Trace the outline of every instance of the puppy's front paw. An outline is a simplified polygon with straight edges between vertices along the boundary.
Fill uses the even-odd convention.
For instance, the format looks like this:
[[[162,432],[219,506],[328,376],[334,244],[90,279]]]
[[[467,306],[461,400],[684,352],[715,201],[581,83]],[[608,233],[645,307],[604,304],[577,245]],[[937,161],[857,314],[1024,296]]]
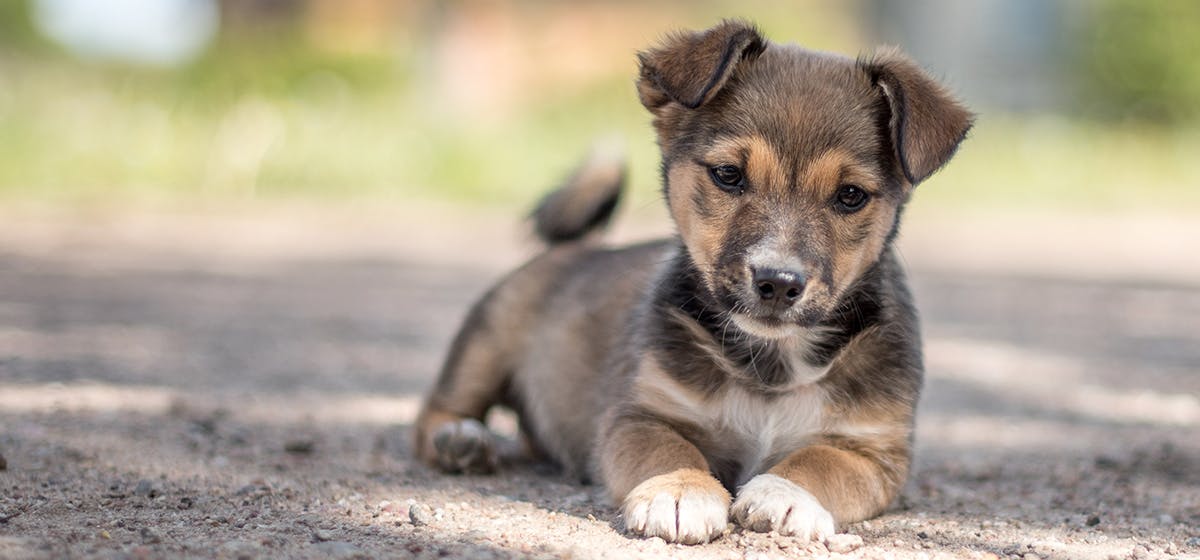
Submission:
[[[781,534],[799,537],[804,539],[823,540],[835,533],[835,524],[832,516],[811,493],[787,479],[771,474],[761,474],[752,479],[739,489],[737,498],[732,507],[732,514],[737,523],[746,529],[761,532],[777,531]]]
[[[623,515],[626,528],[632,533],[647,537],[660,537],[666,541],[687,544],[705,543],[719,536],[727,526],[730,496],[723,486],[707,472],[696,469],[682,469],[671,473],[653,477],[636,486],[626,497],[623,503]]]
[[[491,433],[481,422],[470,418],[446,423],[438,427],[432,438],[436,454],[436,465],[446,472],[472,474],[486,474],[494,472],[497,460]]]

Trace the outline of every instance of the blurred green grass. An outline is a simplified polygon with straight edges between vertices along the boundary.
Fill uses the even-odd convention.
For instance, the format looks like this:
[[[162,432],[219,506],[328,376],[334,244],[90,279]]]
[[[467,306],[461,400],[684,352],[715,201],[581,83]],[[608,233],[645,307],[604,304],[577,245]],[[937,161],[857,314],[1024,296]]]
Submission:
[[[75,60],[27,35],[0,53],[0,202],[34,202],[65,206],[145,204],[188,205],[200,201],[226,202],[290,199],[392,203],[429,199],[488,205],[527,205],[567,173],[597,136],[616,135],[628,144],[635,205],[658,198],[658,161],[647,114],[637,102],[633,86],[634,45],[614,71],[579,86],[531,90],[508,109],[484,116],[458,110],[422,81],[424,58],[419,41],[385,55],[339,55],[322,51],[285,32],[218,42],[204,57],[182,69],[143,68]],[[1058,115],[1005,115],[983,111],[971,136],[949,166],[920,188],[921,204],[963,208],[1027,208],[1096,211],[1193,211],[1200,208],[1200,133],[1196,129],[1133,121],[1097,121]],[[862,38],[844,35],[828,18],[804,22],[770,17],[770,2],[756,16],[770,36],[806,38],[805,44],[855,54]],[[716,18],[694,13],[695,26]]]

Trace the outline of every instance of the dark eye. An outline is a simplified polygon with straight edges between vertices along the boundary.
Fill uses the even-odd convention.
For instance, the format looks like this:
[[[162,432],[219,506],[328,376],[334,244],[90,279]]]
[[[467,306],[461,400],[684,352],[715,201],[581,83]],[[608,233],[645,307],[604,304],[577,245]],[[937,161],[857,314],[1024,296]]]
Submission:
[[[835,196],[835,205],[838,210],[847,213],[852,213],[857,211],[864,207],[871,196],[863,189],[855,185],[842,185],[837,192]]]
[[[724,191],[736,194],[741,194],[744,190],[744,179],[742,171],[737,166],[725,164],[710,168],[710,174],[715,184]]]

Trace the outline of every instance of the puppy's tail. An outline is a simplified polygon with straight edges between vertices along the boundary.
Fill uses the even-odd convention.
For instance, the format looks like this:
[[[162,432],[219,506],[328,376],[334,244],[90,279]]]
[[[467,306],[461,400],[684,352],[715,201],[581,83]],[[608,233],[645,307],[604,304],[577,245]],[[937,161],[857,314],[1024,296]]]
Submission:
[[[587,158],[560,187],[546,195],[532,212],[536,234],[549,245],[581,239],[589,233],[603,228],[613,215],[626,180],[626,168],[624,156],[618,144],[610,142],[595,147]]]

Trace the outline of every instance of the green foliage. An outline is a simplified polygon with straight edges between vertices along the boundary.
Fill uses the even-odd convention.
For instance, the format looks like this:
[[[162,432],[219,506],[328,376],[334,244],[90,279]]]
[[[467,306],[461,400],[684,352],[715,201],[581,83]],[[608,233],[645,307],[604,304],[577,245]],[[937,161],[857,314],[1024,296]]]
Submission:
[[[48,45],[35,30],[32,24],[31,11],[31,3],[19,0],[5,0],[0,2],[0,48],[19,48],[27,50],[42,49],[47,49]]]
[[[445,92],[430,84],[430,52],[418,39],[383,53],[336,53],[314,47],[296,26],[283,26],[266,33],[224,32],[204,56],[181,68],[155,68],[76,60],[43,43],[29,29],[26,2],[0,3],[0,199],[34,199],[66,204],[122,204],[133,199],[188,204],[196,200],[286,197],[403,201],[414,196],[527,205],[569,171],[597,136],[614,133],[628,142],[635,205],[650,204],[658,196],[658,158],[648,118],[632,89],[633,53],[617,53],[629,62],[580,86],[523,90],[498,112],[465,112],[440,97]],[[1200,137],[1193,128],[1041,117],[1010,119],[986,113],[952,165],[918,190],[923,205],[1124,208],[1170,200],[1172,208],[1200,208],[1200,159]],[[1200,3],[1107,2],[1099,9],[1107,26],[1098,25],[1088,36],[1086,106],[1117,118],[1131,114],[1172,123],[1195,117],[1200,105],[1199,33],[1184,33],[1195,23]],[[858,43],[841,26],[825,24],[818,13],[807,19],[790,17],[791,4],[761,2],[746,10],[771,36],[804,37],[807,45],[853,53]],[[693,13],[687,25],[703,25],[717,18]]]
[[[1078,74],[1080,107],[1087,113],[1109,119],[1133,119],[1163,123],[1196,122],[1200,115],[1200,2],[1171,0],[1100,0],[1086,4],[1091,10],[1084,12],[1085,26],[1079,30],[1080,38],[1076,52],[1080,67]]]

